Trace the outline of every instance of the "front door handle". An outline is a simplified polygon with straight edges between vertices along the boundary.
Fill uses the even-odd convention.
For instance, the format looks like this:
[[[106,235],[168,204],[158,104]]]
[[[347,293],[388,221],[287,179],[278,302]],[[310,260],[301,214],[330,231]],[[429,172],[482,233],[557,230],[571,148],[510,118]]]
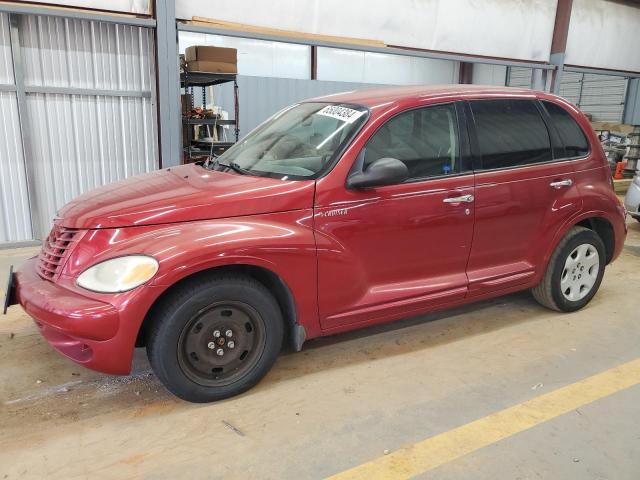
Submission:
[[[565,187],[572,186],[574,182],[570,179],[564,179],[566,180],[555,181],[550,183],[550,186],[556,189],[561,189],[559,188]]]
[[[444,204],[445,203],[462,203],[460,202],[470,203],[474,201],[474,196],[470,194],[466,194],[458,197],[452,197],[443,199]]]

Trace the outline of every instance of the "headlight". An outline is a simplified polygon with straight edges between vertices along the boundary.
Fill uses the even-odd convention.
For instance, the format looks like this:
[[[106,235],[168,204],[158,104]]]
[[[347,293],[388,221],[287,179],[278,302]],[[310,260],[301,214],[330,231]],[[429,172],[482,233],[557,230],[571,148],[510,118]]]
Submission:
[[[78,277],[77,282],[79,286],[89,290],[104,293],[114,293],[128,291],[149,281],[155,274],[159,267],[158,262],[152,257],[140,255],[131,255],[111,259],[97,264],[87,269]]]

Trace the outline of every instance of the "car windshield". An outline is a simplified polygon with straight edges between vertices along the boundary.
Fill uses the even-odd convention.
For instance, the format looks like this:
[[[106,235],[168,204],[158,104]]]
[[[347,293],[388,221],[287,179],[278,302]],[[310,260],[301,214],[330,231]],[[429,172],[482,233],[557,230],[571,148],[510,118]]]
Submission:
[[[218,158],[216,165],[220,168],[230,168],[239,173],[295,180],[316,178],[325,168],[329,168],[340,151],[366,121],[368,110],[362,106],[321,102],[297,104],[280,111],[255,129],[239,142]]]

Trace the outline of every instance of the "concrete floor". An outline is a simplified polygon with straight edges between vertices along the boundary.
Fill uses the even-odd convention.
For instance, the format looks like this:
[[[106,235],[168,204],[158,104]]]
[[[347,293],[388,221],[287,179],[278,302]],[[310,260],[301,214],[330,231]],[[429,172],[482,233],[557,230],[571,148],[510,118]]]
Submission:
[[[630,221],[626,247],[620,258],[608,268],[600,291],[587,308],[572,314],[558,314],[538,306],[527,292],[306,344],[302,353],[282,355],[270,375],[256,388],[241,397],[209,405],[193,405],[179,401],[167,393],[151,373],[143,350],[137,353],[132,377],[110,377],[80,368],[53,351],[39,335],[31,321],[19,307],[11,307],[8,317],[0,317],[0,478],[151,478],[227,479],[231,478],[316,479],[335,474],[486,416],[639,358],[640,350],[640,223]],[[638,479],[640,475],[640,383],[635,385],[420,473],[417,478],[442,479]],[[16,264],[38,250],[32,249],[0,250],[0,278],[3,283],[10,263]]]

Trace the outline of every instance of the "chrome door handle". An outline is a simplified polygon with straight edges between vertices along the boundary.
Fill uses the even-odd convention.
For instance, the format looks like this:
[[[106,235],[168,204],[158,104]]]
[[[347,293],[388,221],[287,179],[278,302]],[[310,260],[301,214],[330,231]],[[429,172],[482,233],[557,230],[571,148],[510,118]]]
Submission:
[[[445,203],[462,203],[460,202],[470,203],[474,201],[474,196],[470,194],[466,194],[468,195],[464,195],[457,197],[452,197],[443,199],[444,204]]]
[[[556,189],[560,189],[562,187],[568,186],[572,186],[574,182],[570,179],[566,179],[564,180],[552,182],[551,181],[550,186]]]

